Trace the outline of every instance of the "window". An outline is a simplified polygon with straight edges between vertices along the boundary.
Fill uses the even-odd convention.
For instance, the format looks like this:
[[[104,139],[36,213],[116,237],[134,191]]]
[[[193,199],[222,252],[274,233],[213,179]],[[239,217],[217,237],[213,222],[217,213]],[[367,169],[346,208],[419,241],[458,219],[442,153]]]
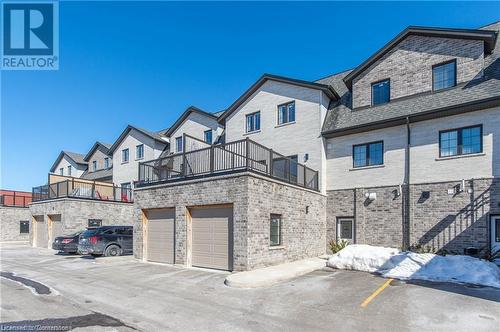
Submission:
[[[372,106],[388,103],[390,100],[390,81],[391,80],[387,79],[385,80],[373,83],[372,84]]]
[[[20,221],[20,233],[22,234],[29,233],[29,221]]]
[[[101,227],[102,225],[102,219],[88,219],[88,226],[89,228],[96,227]]]
[[[460,155],[464,155],[482,152],[482,125],[474,126],[450,130],[442,131],[441,130],[439,139],[440,151],[439,157],[446,157]]]
[[[212,130],[206,130],[204,133],[204,141],[209,144],[212,144]]]
[[[500,218],[496,218],[498,219],[495,219],[495,242],[500,242]]]
[[[277,246],[281,245],[282,240],[281,231],[281,223],[282,225],[281,215],[275,214],[271,214],[270,221],[270,246]]]
[[[67,168],[68,172],[68,175],[71,176],[72,174],[72,167],[70,164]]]
[[[176,145],[176,152],[181,152],[183,150],[183,146],[182,137],[178,137],[175,139]]]
[[[358,145],[353,145],[353,168],[359,167],[379,165],[383,165],[383,141],[369,143]]]
[[[436,91],[452,87],[456,85],[456,60],[432,66],[433,90]]]
[[[338,239],[349,240],[347,241],[352,241],[353,237],[353,220],[351,219],[339,219],[337,223],[337,235]]]
[[[289,103],[283,104],[278,106],[278,125],[296,121],[295,120],[295,103],[294,101]]]
[[[64,175],[64,168],[61,167],[59,170],[60,175]]]
[[[129,162],[129,149],[127,148],[128,149],[123,149],[122,152],[122,163],[126,163]]]
[[[109,158],[105,157],[107,158],[104,158],[104,165],[105,169],[109,168]]]
[[[256,112],[251,114],[246,115],[246,132],[248,133],[260,130],[260,112]]]
[[[142,143],[141,145],[137,145],[136,148],[136,159],[143,159],[144,157],[144,146]]]
[[[92,163],[92,167],[93,171],[96,171],[97,169],[97,161],[94,160]]]

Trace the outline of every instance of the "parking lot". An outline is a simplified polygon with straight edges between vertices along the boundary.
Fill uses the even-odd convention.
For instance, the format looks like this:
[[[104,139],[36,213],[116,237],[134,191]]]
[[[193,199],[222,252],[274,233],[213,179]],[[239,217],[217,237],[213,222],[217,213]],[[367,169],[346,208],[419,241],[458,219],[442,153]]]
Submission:
[[[92,331],[155,331],[159,330],[188,331],[283,331],[325,330],[348,331],[353,330],[376,331],[436,330],[483,331],[499,330],[500,289],[469,287],[462,285],[427,283],[406,283],[395,281],[373,298],[374,292],[386,283],[385,279],[366,273],[349,271],[319,270],[294,280],[270,287],[257,289],[242,289],[230,288],[223,283],[227,273],[138,262],[131,257],[103,258],[92,259],[88,257],[57,255],[51,250],[19,246],[3,245],[1,249],[1,326],[60,326]],[[12,280],[14,276],[26,279]],[[365,302],[372,294],[371,301]]]

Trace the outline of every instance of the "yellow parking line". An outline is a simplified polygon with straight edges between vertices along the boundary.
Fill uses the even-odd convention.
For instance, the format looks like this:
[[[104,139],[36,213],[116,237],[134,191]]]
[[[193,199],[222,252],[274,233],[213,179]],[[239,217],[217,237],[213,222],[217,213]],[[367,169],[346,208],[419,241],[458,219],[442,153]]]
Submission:
[[[389,285],[389,284],[394,280],[390,278],[381,286],[373,293],[367,298],[364,301],[361,305],[361,307],[365,307]]]

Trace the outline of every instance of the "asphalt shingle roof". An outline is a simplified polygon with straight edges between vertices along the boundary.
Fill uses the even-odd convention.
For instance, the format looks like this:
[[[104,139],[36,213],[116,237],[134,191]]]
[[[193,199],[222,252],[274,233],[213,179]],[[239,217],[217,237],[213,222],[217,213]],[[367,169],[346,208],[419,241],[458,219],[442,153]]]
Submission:
[[[111,168],[107,168],[109,169],[103,169],[92,172],[86,171],[82,174],[81,178],[83,179],[90,180],[99,180],[112,177],[113,173],[113,169]]]
[[[467,104],[472,104],[486,100],[493,100],[500,97],[500,47],[499,38],[497,38],[495,47],[491,54],[485,56],[485,65],[484,76],[466,83],[447,90],[433,93],[429,92],[395,100],[383,105],[355,110],[351,108],[351,93],[345,84],[343,79],[351,70],[329,76],[321,79],[316,82],[331,85],[341,97],[340,101],[333,103],[329,108],[323,126],[323,134],[339,132],[353,128],[391,120],[416,115]],[[500,21],[484,27],[483,29],[500,31]]]

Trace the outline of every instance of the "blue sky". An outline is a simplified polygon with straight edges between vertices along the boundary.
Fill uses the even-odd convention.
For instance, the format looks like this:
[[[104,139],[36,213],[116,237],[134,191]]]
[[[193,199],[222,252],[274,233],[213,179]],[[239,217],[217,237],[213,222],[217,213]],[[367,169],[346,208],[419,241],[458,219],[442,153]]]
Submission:
[[[469,28],[476,28],[499,20],[500,2],[443,2],[403,3],[391,2],[345,3],[341,2],[317,3],[227,3],[116,2],[60,2],[60,62],[58,71],[3,71],[1,75],[1,188],[27,190],[45,182],[48,170],[62,149],[86,154],[96,140],[113,143],[128,123],[153,130],[168,128],[190,104],[212,112],[226,108],[264,72],[308,80],[313,80],[354,67],[409,25]]]

